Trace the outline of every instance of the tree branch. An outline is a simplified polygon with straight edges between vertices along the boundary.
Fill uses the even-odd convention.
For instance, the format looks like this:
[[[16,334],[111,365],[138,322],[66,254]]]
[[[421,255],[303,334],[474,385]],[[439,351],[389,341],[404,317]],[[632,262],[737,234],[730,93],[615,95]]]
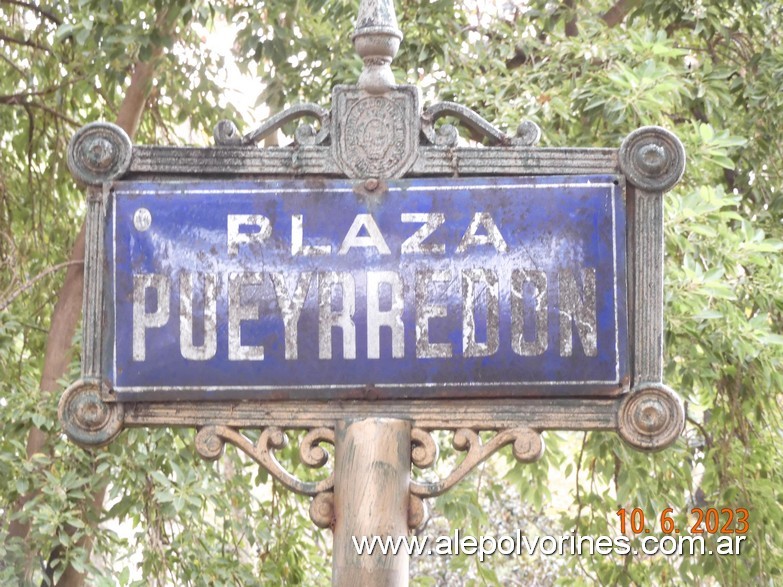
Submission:
[[[602,20],[606,23],[607,27],[612,28],[620,24],[637,4],[639,0],[618,0],[608,11],[601,16]]]
[[[23,70],[16,64],[0,52],[0,59],[2,59],[12,67],[20,74],[26,77],[28,73]]]
[[[0,95],[0,103],[7,104],[17,104],[21,103],[23,98],[47,95],[59,91],[65,86],[73,84],[84,79],[83,77],[78,77],[67,80],[61,85],[52,86],[39,90],[33,90],[25,91],[13,94]]]
[[[577,17],[574,8],[574,0],[565,0],[564,5],[566,12],[565,35],[570,38],[578,36],[578,32]]]
[[[62,120],[70,125],[75,128],[81,127],[80,123],[64,114],[48,106],[42,102],[28,102],[24,105],[34,108],[37,108],[49,113],[55,117]]]
[[[36,282],[53,273],[69,266],[79,264],[83,264],[83,261],[75,260],[77,261],[69,261],[57,264],[40,273],[28,281],[22,286],[13,292],[6,298],[0,301],[0,311],[4,310],[20,295],[32,287]]]
[[[51,49],[49,48],[29,40],[24,39],[20,39],[8,36],[0,33],[0,41],[4,41],[8,43],[26,46],[44,51],[51,53]]]
[[[58,25],[58,26],[62,24],[62,20],[56,16],[51,12],[31,3],[26,2],[19,0],[3,0],[3,2],[31,10]]]

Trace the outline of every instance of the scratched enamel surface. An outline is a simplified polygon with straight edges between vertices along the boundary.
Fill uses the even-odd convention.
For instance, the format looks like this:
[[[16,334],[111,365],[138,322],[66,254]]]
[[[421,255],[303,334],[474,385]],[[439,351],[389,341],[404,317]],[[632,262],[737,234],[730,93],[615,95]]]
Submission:
[[[109,198],[106,217],[106,296],[104,316],[104,375],[121,399],[500,397],[529,396],[607,396],[623,391],[628,376],[625,262],[625,202],[614,176],[393,180],[369,193],[362,182],[338,180],[299,180],[167,182],[117,182]]]

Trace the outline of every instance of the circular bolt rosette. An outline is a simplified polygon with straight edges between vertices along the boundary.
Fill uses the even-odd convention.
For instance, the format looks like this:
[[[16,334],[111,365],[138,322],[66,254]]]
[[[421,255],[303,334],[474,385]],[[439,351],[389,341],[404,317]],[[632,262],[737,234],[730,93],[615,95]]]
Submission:
[[[623,439],[635,448],[648,451],[660,450],[673,443],[680,435],[684,426],[685,416],[682,402],[675,392],[668,387],[659,383],[642,383],[625,396],[618,413],[618,432]]]
[[[88,185],[96,185],[119,178],[129,170],[132,153],[132,144],[130,139],[123,129],[116,125],[104,122],[96,122],[83,127],[76,132],[69,143],[68,152],[68,165],[71,172],[78,181]]]
[[[59,418],[66,434],[76,443],[85,447],[101,447],[110,443],[119,433],[123,428],[124,410],[123,405],[119,403],[111,403],[103,401],[99,382],[79,380],[66,389],[59,403]]]
[[[619,160],[620,168],[630,184],[643,190],[664,192],[673,187],[682,177],[685,167],[685,151],[681,142],[674,134],[660,127],[651,126],[638,129],[627,136],[621,145],[619,152]]]

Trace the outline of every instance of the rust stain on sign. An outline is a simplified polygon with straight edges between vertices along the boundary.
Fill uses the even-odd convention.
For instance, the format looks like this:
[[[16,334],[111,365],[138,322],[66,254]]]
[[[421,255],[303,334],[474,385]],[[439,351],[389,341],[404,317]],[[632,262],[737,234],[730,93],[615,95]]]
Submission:
[[[112,325],[104,339],[105,374],[120,399],[246,399],[569,396],[611,396],[624,391],[628,377],[625,291],[625,202],[614,176],[571,176],[567,177],[388,180],[383,182],[331,180],[204,181],[183,183],[117,182],[111,194],[105,245],[108,264],[106,322]]]

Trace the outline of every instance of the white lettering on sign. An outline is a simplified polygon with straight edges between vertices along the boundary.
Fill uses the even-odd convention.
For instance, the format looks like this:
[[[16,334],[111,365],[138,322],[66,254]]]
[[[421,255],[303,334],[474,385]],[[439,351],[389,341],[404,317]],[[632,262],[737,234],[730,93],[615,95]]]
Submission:
[[[427,253],[432,254],[445,254],[445,245],[436,243],[423,244],[424,240],[431,236],[438,228],[445,223],[445,215],[442,213],[401,213],[401,221],[404,223],[423,223],[421,227],[412,235],[404,241],[401,246],[401,254]]]
[[[272,273],[271,275],[275,290],[278,306],[281,312],[284,326],[285,338],[285,359],[290,360],[298,359],[298,324],[301,313],[309,288],[313,274],[308,271],[299,275],[293,295],[291,296],[285,282],[285,275],[281,273]]]
[[[262,215],[230,214],[227,217],[227,246],[229,256],[237,256],[240,244],[261,243],[272,235],[272,227],[268,218]],[[244,227],[245,231],[240,230]],[[250,228],[254,230],[247,230]]]
[[[146,331],[150,328],[159,328],[165,325],[169,319],[170,293],[170,282],[166,276],[157,274],[133,274],[133,319],[132,332],[133,360],[138,361],[144,361],[146,357]],[[148,288],[156,291],[156,310],[150,313],[146,312],[146,296]]]
[[[291,237],[292,249],[292,255],[296,256],[300,255],[305,256],[315,256],[331,254],[332,250],[331,245],[305,245],[303,231],[303,215],[299,214],[294,214],[291,219],[292,225]]]
[[[597,332],[595,300],[596,282],[594,268],[585,268],[581,271],[582,291],[577,285],[576,278],[573,271],[567,270],[559,272],[559,279],[560,345],[561,356],[571,356],[573,345],[573,323],[576,324],[579,339],[586,356],[592,357],[597,356]]]
[[[371,214],[357,214],[351,226],[348,231],[338,252],[339,255],[344,255],[352,248],[376,248],[381,255],[389,255],[391,252],[376,222]],[[362,231],[368,233],[364,236],[359,236]]]
[[[319,359],[332,359],[332,329],[336,327],[342,331],[343,353],[343,359],[356,359],[355,326],[353,319],[355,308],[355,285],[353,276],[349,273],[339,272],[327,272],[319,274],[318,294],[319,306]],[[335,312],[333,308],[335,296],[335,290],[338,285],[341,291],[341,308]]]
[[[202,361],[211,359],[215,356],[217,349],[217,276],[213,274],[183,272],[180,276],[180,347],[182,357],[189,360]],[[203,344],[199,346],[193,345],[194,303],[194,278],[204,281],[203,298],[203,327],[204,337]]]
[[[547,318],[548,309],[547,296],[547,277],[545,272],[537,270],[513,270],[511,284],[511,313],[512,347],[513,352],[522,356],[537,356],[543,354],[548,348]],[[526,308],[524,297],[527,287],[531,292],[531,297],[533,301],[532,311],[534,318],[534,325],[533,330],[535,334],[532,340],[527,340],[524,333],[526,322],[525,316]]]
[[[303,315],[317,332],[319,359],[333,360],[333,346],[343,346],[339,359],[352,360],[357,357],[356,308],[366,312],[366,358],[381,359],[383,337],[389,335],[391,359],[401,359],[410,352],[420,359],[447,359],[460,352],[465,357],[486,357],[498,353],[502,340],[510,340],[511,351],[521,357],[537,357],[556,347],[561,357],[573,356],[578,344],[586,357],[598,356],[595,267],[569,268],[547,273],[537,269],[471,267],[449,270],[422,267],[411,270],[413,283],[405,283],[402,273],[392,270],[366,271],[243,272],[211,273],[183,271],[174,276],[151,274],[133,274],[132,348],[134,361],[145,361],[148,336],[169,324],[172,288],[178,288],[180,353],[185,360],[208,361],[218,354],[218,318],[227,320],[227,356],[230,361],[264,361],[264,344],[250,344],[246,337],[263,335],[277,320],[284,337],[284,358],[289,361],[300,360],[299,335]],[[374,249],[380,255],[392,254],[387,241],[371,213],[356,214],[339,247],[312,239],[305,243],[303,214],[291,214],[291,256],[311,257],[349,254],[352,249]],[[445,255],[447,246],[437,237],[437,230],[446,224],[445,214],[414,212],[400,214],[401,224],[418,224],[413,233],[400,241],[400,255]],[[260,214],[228,214],[226,220],[228,256],[237,257],[242,247],[264,247],[274,231],[270,219]],[[468,253],[472,247],[492,247],[497,254],[507,253],[509,247],[493,217],[485,211],[474,213],[454,253]],[[414,330],[413,348],[405,349],[406,327]],[[506,300],[511,317],[501,322],[501,300]],[[218,315],[219,296],[227,296],[226,310]],[[461,332],[462,348],[452,334],[458,324]],[[550,307],[554,305],[557,318],[550,326]],[[503,339],[500,324],[510,329]],[[446,305],[454,299],[461,308]],[[406,314],[406,300],[414,305]],[[340,341],[332,345],[336,330]],[[357,292],[365,297],[357,301]]]
[[[456,253],[463,253],[467,251],[468,247],[491,244],[499,253],[504,253],[508,252],[508,245],[500,232],[491,215],[485,212],[475,213],[457,249]],[[480,228],[483,228],[486,234],[476,234]]]
[[[443,213],[401,213],[400,222],[404,224],[421,223],[420,227],[412,234],[403,240],[400,246],[400,253],[404,255],[417,254],[445,254],[445,243],[431,242],[424,243],[447,221]],[[355,216],[337,251],[337,255],[346,255],[353,249],[363,249],[374,248],[381,255],[390,255],[391,251],[387,241],[372,214],[362,213]],[[260,215],[228,215],[228,252],[231,257],[238,255],[239,244],[262,243],[272,235],[272,225],[267,217]],[[490,213],[482,212],[474,214],[455,252],[465,254],[472,247],[491,245],[499,253],[508,253],[508,245]],[[332,244],[305,244],[304,215],[294,213],[291,217],[291,256],[325,256],[333,253]]]
[[[463,356],[470,357],[488,356],[496,353],[499,347],[499,297],[498,276],[494,271],[487,269],[472,269],[462,271],[463,323]],[[486,314],[486,342],[480,342],[476,341],[476,331],[475,316],[476,304],[480,296],[480,291],[484,292],[486,298],[484,306]]]
[[[241,322],[247,320],[259,320],[259,308],[257,303],[247,304],[243,303],[242,295],[244,286],[257,286],[263,283],[264,273],[230,273],[228,283],[228,361],[259,361],[264,359],[264,346],[257,346],[241,345]]]
[[[396,271],[369,271],[358,289],[353,274],[345,272],[302,272],[295,276],[279,272],[228,273],[227,280],[228,359],[232,361],[262,361],[265,357],[264,345],[242,344],[242,324],[251,321],[279,321],[284,337],[285,360],[301,359],[298,344],[301,318],[306,314],[317,327],[319,359],[332,360],[334,329],[341,331],[342,359],[356,359],[357,353],[355,313],[357,307],[366,309],[367,359],[381,358],[381,331],[391,333],[391,358],[400,359],[412,351],[418,359],[448,359],[455,354],[452,343],[445,340],[445,328],[460,318],[450,315],[445,302],[460,292],[462,357],[485,357],[499,352],[501,338],[500,299],[510,298],[510,339],[512,352],[523,357],[541,356],[551,345],[548,315],[552,297],[551,276],[537,269],[516,269],[499,273],[489,268],[466,268],[455,274],[448,270],[416,269],[412,294],[415,349],[405,349],[406,280]],[[148,331],[168,325],[173,285],[179,286],[179,339],[182,358],[203,362],[217,355],[217,310],[222,281],[219,274],[182,272],[175,279],[159,274],[134,274],[132,341],[133,361],[145,361]],[[586,357],[597,357],[596,269],[583,267],[578,273],[569,269],[554,272],[558,318],[554,344],[562,357],[573,356],[576,338]],[[203,342],[199,346],[193,343],[197,290],[203,291]],[[155,311],[147,311],[147,296],[154,292]],[[365,303],[357,302],[357,290],[367,293]],[[274,314],[262,316],[261,308]]]
[[[371,359],[380,359],[380,333],[381,327],[387,327],[391,330],[392,342],[392,358],[400,358],[404,357],[404,326],[403,321],[404,299],[404,291],[402,278],[398,273],[389,271],[367,273],[367,356]],[[381,285],[387,285],[390,291],[390,301],[388,310],[381,310]]]
[[[430,284],[447,283],[452,282],[452,273],[447,271],[420,270],[416,272],[415,285],[416,331],[416,358],[447,358],[452,356],[452,345],[448,343],[431,343],[429,336],[430,320],[434,318],[446,318],[448,309],[443,305],[428,303]]]

